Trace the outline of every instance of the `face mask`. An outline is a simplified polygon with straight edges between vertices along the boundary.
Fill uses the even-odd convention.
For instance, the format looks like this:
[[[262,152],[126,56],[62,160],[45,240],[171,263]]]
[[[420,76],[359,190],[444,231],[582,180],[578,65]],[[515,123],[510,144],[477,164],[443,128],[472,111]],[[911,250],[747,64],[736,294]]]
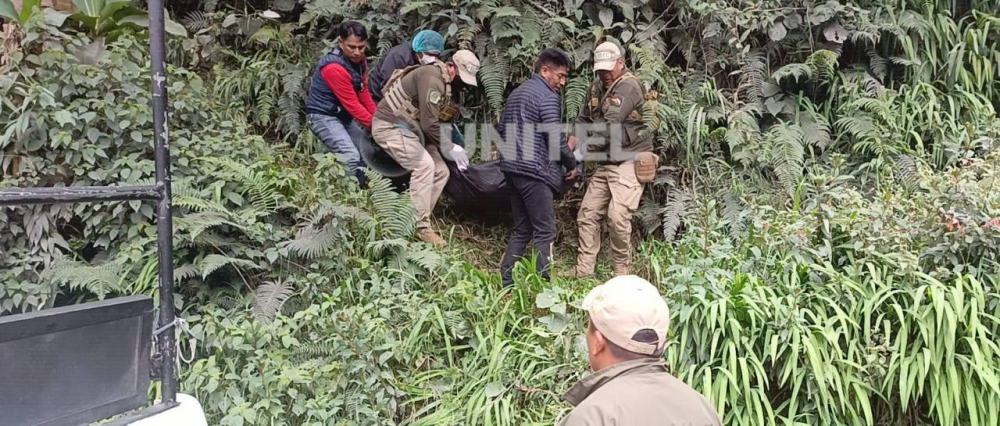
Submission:
[[[435,62],[437,58],[428,55],[424,55],[419,59],[420,63],[424,65],[431,64]]]

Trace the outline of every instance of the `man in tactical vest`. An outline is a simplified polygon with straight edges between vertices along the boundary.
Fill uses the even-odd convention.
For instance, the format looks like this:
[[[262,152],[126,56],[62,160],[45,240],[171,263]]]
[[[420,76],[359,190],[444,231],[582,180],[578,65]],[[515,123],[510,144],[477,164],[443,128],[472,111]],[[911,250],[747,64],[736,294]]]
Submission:
[[[601,242],[601,221],[607,216],[612,250],[613,272],[616,276],[628,274],[631,262],[631,220],[642,196],[643,186],[637,177],[636,165],[639,160],[644,167],[657,159],[653,153],[652,135],[645,132],[642,114],[645,95],[644,86],[625,66],[620,47],[610,42],[599,44],[594,53],[597,77],[588,90],[587,101],[578,118],[578,134],[585,139],[581,148],[585,161],[595,161],[600,165],[590,179],[577,216],[579,231],[579,250],[576,267],[559,275],[565,277],[584,277],[594,273]]]
[[[374,101],[379,104],[384,96],[383,90],[388,80],[396,70],[400,70],[413,65],[425,65],[432,64],[439,59],[444,50],[444,39],[438,32],[431,30],[422,30],[416,34],[410,42],[400,44],[391,48],[379,59],[369,77],[369,90]],[[464,149],[465,143],[464,138],[457,125],[453,125],[451,137],[453,144],[450,155],[457,164],[459,170],[464,171],[469,165],[468,157]],[[458,117],[453,120],[457,123]]]
[[[312,132],[333,152],[343,159],[351,174],[355,175],[363,188],[366,182],[362,169],[366,166],[357,147],[367,139],[366,129],[370,130],[373,115],[376,107],[367,87],[367,76],[368,68],[365,52],[367,44],[367,32],[364,26],[357,22],[350,21],[340,24],[338,45],[320,59],[314,71],[306,102],[307,123]]]
[[[450,174],[439,150],[444,146],[446,150],[451,150],[450,130],[443,133],[440,127],[453,119],[457,111],[452,94],[461,90],[464,84],[477,86],[476,76],[480,63],[473,52],[466,50],[458,50],[447,63],[439,61],[426,65],[416,65],[395,71],[383,89],[384,96],[375,113],[372,128],[372,135],[376,143],[381,147],[401,166],[410,171],[410,194],[417,211],[418,234],[421,239],[436,246],[442,246],[445,242],[433,229],[430,216],[446,184]]]

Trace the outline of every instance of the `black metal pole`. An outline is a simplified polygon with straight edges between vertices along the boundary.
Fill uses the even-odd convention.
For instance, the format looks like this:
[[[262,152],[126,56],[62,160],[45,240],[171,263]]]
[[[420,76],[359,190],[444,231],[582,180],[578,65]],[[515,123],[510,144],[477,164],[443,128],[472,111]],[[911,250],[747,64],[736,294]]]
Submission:
[[[167,100],[166,69],[166,53],[164,7],[164,0],[149,0],[149,16],[150,46],[153,100],[153,113],[156,181],[157,188],[160,192],[157,209],[157,239],[159,283],[159,326],[163,327],[174,322],[174,291],[172,249],[172,209]],[[157,338],[162,364],[161,375],[162,401],[168,404],[175,402],[178,385],[175,371],[175,330],[171,328]]]
[[[107,187],[55,187],[33,188],[18,188],[0,189],[0,206],[13,205],[42,204],[70,202],[91,202],[114,201],[147,200],[160,200],[160,192],[156,186]]]

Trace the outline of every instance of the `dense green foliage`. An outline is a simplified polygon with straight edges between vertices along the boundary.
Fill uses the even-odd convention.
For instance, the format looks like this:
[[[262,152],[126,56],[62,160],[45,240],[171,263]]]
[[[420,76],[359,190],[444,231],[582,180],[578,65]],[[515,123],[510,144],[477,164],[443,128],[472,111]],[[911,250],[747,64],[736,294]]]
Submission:
[[[1000,153],[995,151],[1000,137],[1000,25],[997,1],[771,1],[599,2],[586,0],[440,1],[261,0],[177,2],[171,15],[186,27],[170,40],[171,149],[174,157],[178,306],[194,334],[182,337],[182,390],[199,397],[214,425],[504,425],[551,424],[568,409],[560,396],[586,369],[580,299],[597,280],[544,282],[520,264],[514,291],[501,290],[493,262],[481,265],[475,252],[503,245],[504,239],[458,237],[469,223],[445,216],[451,246],[442,252],[413,241],[413,207],[375,175],[371,189],[360,191],[339,177],[343,168],[304,130],[301,109],[308,75],[332,23],[355,17],[370,26],[373,57],[425,27],[445,33],[450,47],[473,48],[484,60],[481,89],[468,93],[466,119],[491,119],[499,113],[506,94],[530,73],[533,57],[544,47],[559,46],[576,60],[564,98],[567,117],[579,111],[590,77],[590,49],[604,37],[625,43],[629,65],[659,98],[647,104],[645,117],[666,163],[646,192],[637,222],[641,235],[636,271],[660,286],[675,314],[666,359],[674,373],[707,396],[729,425],[1000,425],[1000,348],[995,341],[1000,328]],[[45,11],[11,14],[0,0],[0,13],[9,18],[0,45],[0,187],[144,183],[152,179],[151,122],[143,23],[124,16],[68,17]],[[157,292],[152,206],[120,203],[0,208],[0,316],[104,297]],[[573,261],[574,225],[562,221],[557,269]],[[572,208],[580,194],[571,194],[560,208]]]

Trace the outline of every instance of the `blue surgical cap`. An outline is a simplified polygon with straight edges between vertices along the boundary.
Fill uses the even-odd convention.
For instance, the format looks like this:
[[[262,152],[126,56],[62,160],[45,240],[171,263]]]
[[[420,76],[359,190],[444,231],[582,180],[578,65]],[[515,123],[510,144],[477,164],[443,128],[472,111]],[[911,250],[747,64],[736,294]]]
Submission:
[[[422,30],[413,38],[412,45],[413,51],[417,53],[424,53],[441,54],[444,49],[444,39],[438,32],[431,30]]]

